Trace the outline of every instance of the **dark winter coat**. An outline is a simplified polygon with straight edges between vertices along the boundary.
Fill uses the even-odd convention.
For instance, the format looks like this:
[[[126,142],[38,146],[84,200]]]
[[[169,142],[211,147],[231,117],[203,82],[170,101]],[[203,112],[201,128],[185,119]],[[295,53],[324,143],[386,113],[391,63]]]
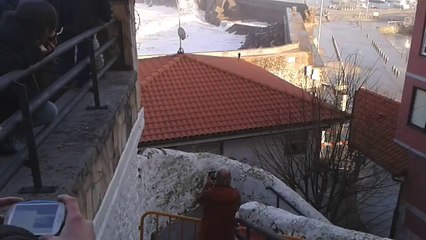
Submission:
[[[13,14],[6,13],[0,20],[0,76],[15,70],[25,69],[42,59],[42,52],[38,47],[30,44],[24,30],[19,26]],[[17,97],[11,87],[7,88],[7,89],[0,91],[0,123],[3,121],[13,113],[18,110],[19,106]],[[26,85],[29,96],[35,95],[38,91],[37,84],[32,76],[27,79],[23,79],[23,83]]]
[[[4,12],[11,10],[15,10],[17,7],[19,3],[19,0],[0,0],[0,18]]]
[[[98,25],[102,23],[108,22],[111,18],[111,8],[108,0],[47,0],[55,7],[59,17],[59,23],[60,27],[63,27],[63,34],[69,38],[74,36]]]
[[[241,199],[239,192],[234,188],[227,186],[217,186],[204,191],[200,197],[199,201],[203,209],[203,216],[201,225],[200,240],[234,240],[236,226],[235,215],[239,207]]]
[[[6,225],[0,225],[0,240],[37,240],[38,238],[34,235],[28,231],[24,229],[18,227]]]

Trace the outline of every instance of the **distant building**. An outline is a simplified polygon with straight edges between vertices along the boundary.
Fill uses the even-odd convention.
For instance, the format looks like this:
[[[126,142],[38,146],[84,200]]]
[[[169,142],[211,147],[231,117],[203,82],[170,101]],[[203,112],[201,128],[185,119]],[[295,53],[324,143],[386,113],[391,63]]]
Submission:
[[[417,9],[411,47],[401,105],[398,127],[394,141],[409,151],[409,156],[407,176],[405,179],[405,187],[403,194],[403,200],[400,205],[400,214],[403,218],[404,228],[398,232],[399,239],[426,239],[426,133],[426,32],[426,27],[425,23],[426,13],[426,1],[418,1]]]

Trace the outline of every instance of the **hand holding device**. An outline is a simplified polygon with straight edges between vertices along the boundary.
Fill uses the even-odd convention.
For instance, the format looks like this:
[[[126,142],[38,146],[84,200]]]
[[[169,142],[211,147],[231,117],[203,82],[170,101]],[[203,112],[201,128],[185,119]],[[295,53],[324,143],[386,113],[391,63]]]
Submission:
[[[23,201],[24,201],[24,199],[19,197],[2,197],[4,198],[0,198],[0,208],[9,206],[16,203]],[[0,216],[0,225],[2,225],[4,221],[4,217],[2,216]]]
[[[216,171],[212,171],[208,172],[208,174],[209,178],[213,181],[215,181],[216,175]]]
[[[5,220],[5,225],[11,225],[26,229],[35,235],[39,236],[46,235],[55,235],[59,234],[65,220],[65,208],[64,204],[59,202],[53,201],[29,201],[25,202],[21,202],[14,205],[10,208]]]
[[[68,195],[60,195],[58,198],[59,201],[65,204],[66,209],[67,213],[65,224],[59,236],[52,236],[46,238],[49,240],[96,240],[93,224],[91,221],[85,219],[80,212],[78,203],[77,199],[72,197]]]

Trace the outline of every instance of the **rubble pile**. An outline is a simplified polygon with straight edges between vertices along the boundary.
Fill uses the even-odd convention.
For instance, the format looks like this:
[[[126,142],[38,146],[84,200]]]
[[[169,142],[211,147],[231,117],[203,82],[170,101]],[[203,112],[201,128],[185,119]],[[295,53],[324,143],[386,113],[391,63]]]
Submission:
[[[263,48],[285,45],[284,30],[284,23],[276,23],[264,28],[256,28],[251,32],[247,34],[245,42],[240,49]]]

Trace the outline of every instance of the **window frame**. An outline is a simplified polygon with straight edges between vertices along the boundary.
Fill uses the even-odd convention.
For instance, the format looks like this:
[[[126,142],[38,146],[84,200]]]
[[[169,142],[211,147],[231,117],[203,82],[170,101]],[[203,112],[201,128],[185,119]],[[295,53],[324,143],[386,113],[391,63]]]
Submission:
[[[425,20],[423,26],[423,35],[421,43],[420,55],[426,57],[426,17],[425,15]]]
[[[413,123],[412,124],[412,119],[414,107],[415,102],[417,94],[417,91],[422,91],[426,93],[426,89],[425,89],[415,86],[413,89],[410,106],[409,111],[409,113],[407,121],[407,125],[414,129],[415,129],[423,133],[426,133],[426,122],[424,128],[418,126]]]

